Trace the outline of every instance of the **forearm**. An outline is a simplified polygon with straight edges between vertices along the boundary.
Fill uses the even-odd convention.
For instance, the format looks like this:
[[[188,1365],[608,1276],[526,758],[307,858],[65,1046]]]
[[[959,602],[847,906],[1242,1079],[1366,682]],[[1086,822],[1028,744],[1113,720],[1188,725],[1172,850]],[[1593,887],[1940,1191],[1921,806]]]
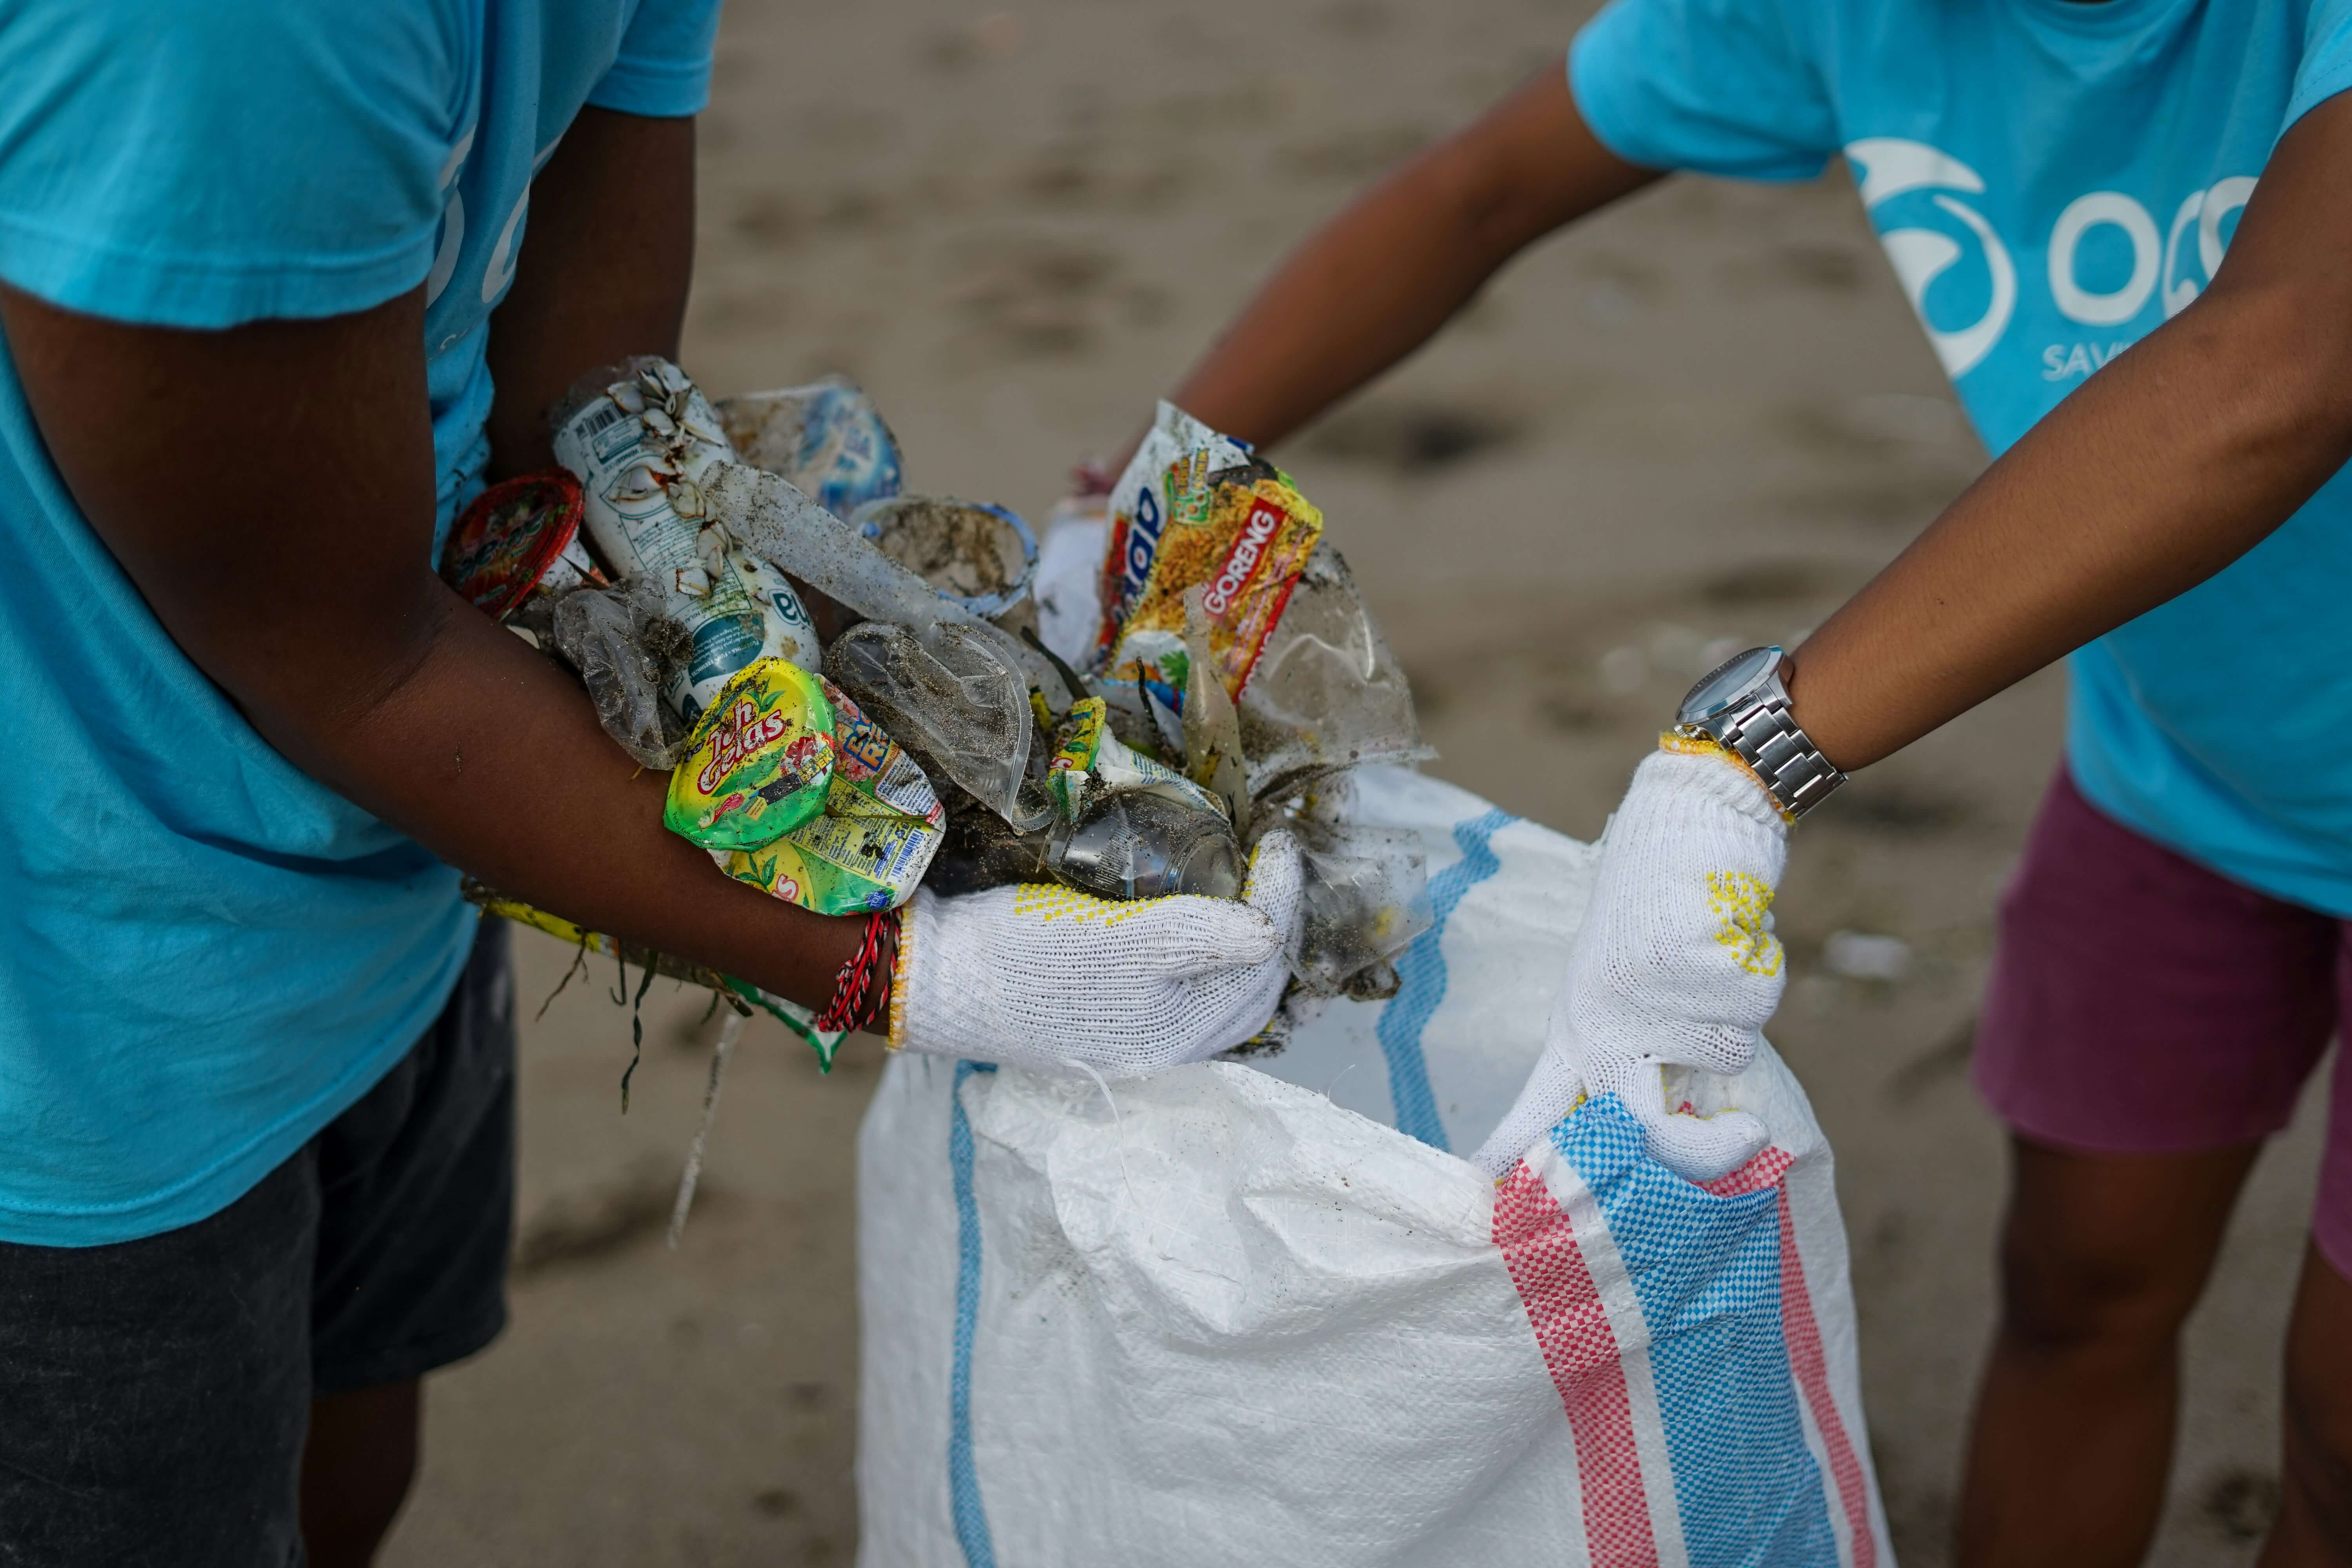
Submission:
[[[1276,443],[1420,347],[1475,294],[1509,253],[1477,224],[1478,191],[1440,155],[1408,165],[1362,197],[1287,258],[1174,392],[1172,401],[1214,427],[1261,446]]]
[[[657,120],[591,108],[583,110],[532,186],[528,236],[510,289],[493,317],[488,357],[496,393],[489,421],[492,479],[545,468],[554,463],[546,413],[580,375],[636,354],[676,359],[692,273],[695,124],[691,119]]]
[[[422,636],[394,669],[372,681],[364,670],[324,671],[295,689],[247,671],[240,695],[258,731],[298,765],[490,886],[592,929],[698,960],[819,1008],[831,998],[837,971],[857,944],[864,922],[817,916],[726,877],[704,852],[663,826],[666,774],[646,773],[601,731],[585,694],[564,672],[431,580],[418,586]],[[327,686],[366,694],[338,705],[319,695]]]
[[[2283,136],[2212,284],[2200,299],[2089,379],[1997,462],[1903,554],[1797,650],[1791,692],[1795,714],[1829,759],[1850,770],[1880,759],[2053,659],[2196,585],[2257,545],[2352,457],[2352,225],[2341,172],[2352,160],[2352,94],[2316,107]]]
[[[1994,465],[1904,553],[1797,650],[1792,694],[1800,719],[1827,756],[1849,770],[1874,763],[2064,654],[2210,577],[2273,531],[2352,455],[2352,389],[2311,341],[2311,316],[2289,291],[2263,289],[2210,295],[2093,377]]]
[[[1405,164],[1309,238],[1285,261],[1172,395],[1180,406],[1215,427],[1257,444],[1276,442],[1418,348],[1467,302],[1499,268],[1535,238],[1658,177],[1616,158],[1593,139],[1556,68],[1531,81],[1479,123]]]

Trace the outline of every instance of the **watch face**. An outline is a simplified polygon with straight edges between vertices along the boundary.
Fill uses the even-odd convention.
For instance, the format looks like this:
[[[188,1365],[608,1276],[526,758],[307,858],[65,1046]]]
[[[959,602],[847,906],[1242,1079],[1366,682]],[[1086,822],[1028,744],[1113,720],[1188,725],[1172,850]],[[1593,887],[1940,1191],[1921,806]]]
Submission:
[[[1680,722],[1696,723],[1717,716],[1749,693],[1778,665],[1782,650],[1774,646],[1743,651],[1701,679],[1685,698],[1678,717]]]

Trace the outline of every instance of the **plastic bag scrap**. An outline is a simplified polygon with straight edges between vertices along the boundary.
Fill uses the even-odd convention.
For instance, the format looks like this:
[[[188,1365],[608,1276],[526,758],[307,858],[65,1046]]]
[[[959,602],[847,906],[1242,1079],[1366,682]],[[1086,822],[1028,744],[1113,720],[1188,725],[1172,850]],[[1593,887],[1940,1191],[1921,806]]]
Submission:
[[[731,676],[759,658],[782,657],[812,667],[819,656],[809,614],[785,576],[712,521],[702,491],[712,475],[734,465],[735,456],[716,414],[692,382],[666,360],[640,357],[586,379],[557,408],[553,443],[558,459],[582,480],[584,526],[598,554],[622,579],[650,579],[667,593],[668,616],[687,628],[689,655],[666,672],[664,698],[681,719],[690,723]]]
[[[1313,775],[1364,763],[1394,764],[1426,759],[1435,754],[1423,744],[1406,675],[1367,608],[1340,553],[1326,541],[1310,554],[1281,616],[1265,642],[1238,703],[1242,749],[1253,797],[1289,790]]]
[[[581,675],[604,731],[643,767],[668,771],[683,752],[688,729],[661,696],[673,670],[690,655],[691,638],[686,627],[668,615],[668,598],[654,583],[640,579],[615,588],[582,588],[561,599],[552,613],[551,636],[556,651]]]
[[[1319,778],[1312,787],[1271,806],[1258,820],[1252,840],[1280,826],[1293,833],[1301,847],[1304,875],[1302,934],[1291,967],[1301,990],[1313,998],[1343,995],[1358,1000],[1378,1000],[1393,994],[1399,981],[1393,961],[1435,922],[1423,847],[1418,834],[1357,822],[1354,774],[1344,773]]]
[[[837,376],[803,386],[738,395],[714,405],[729,439],[743,462],[785,479],[838,518],[847,518],[862,505],[899,493],[903,478],[898,445],[873,401],[853,383]]]
[[[836,638],[825,656],[825,674],[930,772],[943,773],[1019,831],[1044,826],[1053,809],[1043,790],[1027,777],[1034,718],[1026,680],[1000,657],[998,647],[961,623],[941,624],[929,649],[905,626],[868,620]]]
[[[1176,771],[1124,745],[1107,727],[1107,704],[1102,698],[1089,698],[1073,706],[1055,730],[1054,753],[1048,765],[1046,788],[1063,819],[1075,824],[1108,795],[1129,793],[1159,794],[1178,805],[1223,816],[1223,806],[1210,792]]]
[[[705,495],[713,515],[747,550],[866,618],[904,626],[927,649],[938,654],[944,627],[959,627],[969,641],[987,648],[1000,663],[1018,674],[1024,690],[1064,691],[1064,683],[1047,656],[939,593],[920,576],[882,553],[877,547],[784,479],[745,465],[722,468],[712,476]],[[1072,701],[1086,693],[1066,693]]]

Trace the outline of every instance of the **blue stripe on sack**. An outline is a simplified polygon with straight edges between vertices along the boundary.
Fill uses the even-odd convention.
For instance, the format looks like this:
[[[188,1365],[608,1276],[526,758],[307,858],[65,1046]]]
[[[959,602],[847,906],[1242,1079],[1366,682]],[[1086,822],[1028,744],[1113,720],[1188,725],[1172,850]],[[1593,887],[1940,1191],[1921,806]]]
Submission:
[[[1421,1037],[1446,993],[1448,974],[1441,943],[1450,917],[1470,889],[1497,873],[1500,865],[1489,844],[1496,833],[1517,819],[1496,808],[1476,818],[1455,825],[1452,831],[1462,858],[1429,880],[1433,921],[1397,962],[1401,987],[1379,1017],[1375,1032],[1386,1058],[1396,1129],[1440,1151],[1451,1152],[1429,1081]]]
[[[1614,1095],[1590,1100],[1551,1132],[1555,1145],[1596,1194],[1610,1236],[1630,1276],[1650,1340],[1652,1371],[1689,1561],[1730,1568],[1811,1568],[1838,1562],[1827,1488],[1803,1433],[1782,1319],[1778,1185],[1726,1197],[1706,1192],[1647,1157],[1639,1124]]]
[[[952,1521],[969,1568],[996,1568],[992,1543],[976,1473],[971,1426],[971,1368],[981,1285],[982,1239],[973,1183],[974,1141],[960,1094],[964,1083],[972,1074],[997,1070],[994,1065],[959,1060],[953,1078],[949,1151],[958,1216],[959,1249],[950,1390],[950,1426],[948,1462]]]

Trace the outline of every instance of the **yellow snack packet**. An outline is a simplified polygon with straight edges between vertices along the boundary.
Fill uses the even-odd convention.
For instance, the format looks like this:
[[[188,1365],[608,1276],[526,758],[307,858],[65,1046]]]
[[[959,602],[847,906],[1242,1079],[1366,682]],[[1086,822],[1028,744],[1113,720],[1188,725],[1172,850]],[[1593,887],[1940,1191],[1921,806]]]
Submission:
[[[713,858],[730,876],[824,915],[846,915],[894,908],[911,897],[944,836],[944,810],[922,770],[837,687],[822,683],[836,719],[837,755],[823,813],[766,845],[731,852],[712,850]]]
[[[1171,497],[1167,524],[1160,535],[1145,582],[1119,628],[1119,646],[1109,662],[1112,679],[1136,679],[1127,645],[1139,639],[1150,646],[1182,637],[1185,628],[1184,593],[1202,585],[1211,658],[1227,694],[1237,700],[1322,531],[1322,514],[1278,472],[1260,463],[1209,476]]]
[[[782,658],[766,658],[748,666],[729,680],[689,732],[687,752],[673,772],[663,819],[669,829],[708,849],[723,853],[760,848],[823,813],[836,759],[835,710],[819,679]]]

